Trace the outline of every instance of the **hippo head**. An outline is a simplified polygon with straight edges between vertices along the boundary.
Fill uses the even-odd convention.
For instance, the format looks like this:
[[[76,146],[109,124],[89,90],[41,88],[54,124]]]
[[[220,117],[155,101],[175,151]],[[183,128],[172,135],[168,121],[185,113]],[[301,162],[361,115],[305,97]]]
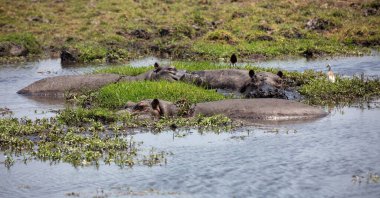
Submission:
[[[151,80],[163,80],[172,81],[176,81],[180,80],[183,75],[185,75],[186,71],[181,70],[177,70],[175,67],[171,66],[161,66],[157,63],[154,64],[154,69],[151,74]]]
[[[128,102],[125,107],[131,114],[135,116],[139,119],[157,119],[161,117],[171,117],[175,116],[177,112],[177,108],[173,103],[161,100],[161,101],[157,99],[150,100],[152,99],[148,100],[144,100],[136,103],[130,102]]]
[[[241,88],[240,92],[249,98],[281,98],[285,99],[287,98],[285,92],[283,82],[283,72],[281,71],[278,72],[277,75],[269,72],[261,72],[255,73],[254,70],[250,70],[248,74],[250,75],[251,81],[247,83]]]

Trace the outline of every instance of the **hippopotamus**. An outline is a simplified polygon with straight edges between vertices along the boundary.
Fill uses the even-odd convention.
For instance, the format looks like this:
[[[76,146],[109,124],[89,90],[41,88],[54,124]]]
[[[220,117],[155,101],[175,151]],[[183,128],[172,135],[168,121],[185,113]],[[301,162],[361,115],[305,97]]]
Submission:
[[[184,71],[179,71],[175,68],[170,66],[164,67],[159,67],[136,76],[125,76],[114,74],[97,74],[75,75],[69,75],[52,77],[48,77],[37,81],[18,91],[17,93],[27,95],[38,96],[63,97],[66,92],[78,92],[82,91],[95,90],[108,84],[119,82],[129,81],[148,80],[161,80],[176,81],[180,79],[184,75]]]
[[[200,115],[210,116],[218,114],[224,115],[232,119],[238,120],[261,121],[292,121],[307,120],[319,118],[326,116],[326,112],[316,107],[311,106],[295,101],[272,98],[259,98],[257,99],[230,99],[218,101],[198,103],[193,106],[189,112],[189,117]],[[147,100],[144,100],[137,103],[129,102],[125,108],[131,113],[139,118],[149,118],[172,117],[178,116],[179,108],[174,104],[167,101],[156,99],[151,99]]]
[[[229,90],[232,91],[237,92],[248,98],[271,98],[290,99],[289,94],[290,91],[286,85],[283,81],[283,72],[279,71],[275,74],[268,72],[255,72],[254,70],[228,69],[224,69],[220,70],[212,70],[196,71],[189,74],[184,75],[181,80],[188,82],[192,82],[198,85],[204,86],[208,88]]]

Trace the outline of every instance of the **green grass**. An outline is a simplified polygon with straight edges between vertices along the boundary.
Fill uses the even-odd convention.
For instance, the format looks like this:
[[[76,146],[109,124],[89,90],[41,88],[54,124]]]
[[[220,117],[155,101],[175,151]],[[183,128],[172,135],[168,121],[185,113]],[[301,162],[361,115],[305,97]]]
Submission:
[[[111,108],[118,108],[123,106],[129,101],[137,102],[146,99],[152,99],[156,98],[168,101],[175,102],[182,99],[185,99],[191,103],[194,103],[210,101],[221,100],[225,98],[224,96],[217,93],[213,90],[205,90],[205,89],[181,82],[174,82],[160,81],[156,82],[146,81],[142,81],[140,82],[131,82],[119,83],[106,86],[100,89],[97,98],[98,105],[102,107]]]
[[[75,45],[74,48],[78,50],[79,52],[79,61],[82,62],[86,63],[91,62],[105,62],[105,61],[107,54],[107,49],[98,43],[87,42],[85,43],[80,43]]]
[[[301,87],[300,93],[306,96],[309,101],[314,104],[334,104],[332,105],[341,104],[350,104],[354,102],[369,100],[372,96],[380,96],[380,80],[363,80],[358,77],[348,78],[342,78],[338,77],[335,83],[330,82],[325,78],[316,78]]]
[[[221,0],[210,0],[206,2],[195,3],[191,0],[177,1],[163,1],[151,0],[141,1],[125,0],[74,1],[70,0],[61,2],[47,1],[37,1],[33,2],[23,1],[0,0],[0,38],[9,35],[15,35],[21,32],[33,35],[38,43],[40,52],[44,49],[60,50],[67,47],[77,50],[82,58],[78,61],[101,62],[121,62],[142,55],[167,55],[174,58],[208,59],[213,60],[229,57],[231,53],[237,53],[239,57],[248,59],[254,55],[259,55],[267,58],[291,55],[302,55],[303,51],[312,47],[319,55],[355,54],[368,52],[368,47],[377,49],[379,45],[380,21],[378,6],[380,0],[324,1],[303,0],[287,1],[275,0],[226,2]],[[312,19],[319,21],[318,27],[307,28],[307,22]],[[377,12],[371,12],[367,11],[374,8]]]
[[[9,42],[11,43],[20,45],[25,47],[28,51],[28,53],[33,54],[37,54],[41,52],[40,44],[37,40],[33,34],[29,33],[16,33],[14,34],[3,34],[5,35],[0,34],[0,44],[3,43]]]
[[[122,75],[135,76],[153,69],[154,68],[153,66],[147,67],[134,67],[130,66],[126,65],[128,66],[117,66],[104,68],[99,70],[95,71],[95,73],[110,73]]]

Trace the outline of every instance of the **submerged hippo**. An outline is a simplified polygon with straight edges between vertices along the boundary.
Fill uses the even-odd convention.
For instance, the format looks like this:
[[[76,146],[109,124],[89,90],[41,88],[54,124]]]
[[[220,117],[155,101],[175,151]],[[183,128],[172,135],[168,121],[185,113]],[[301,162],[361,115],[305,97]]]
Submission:
[[[258,99],[233,99],[210,102],[200,103],[193,106],[190,112],[189,116],[195,116],[201,114],[206,116],[210,116],[218,114],[224,115],[232,119],[258,121],[268,120],[271,121],[294,120],[305,120],[319,118],[327,115],[327,113],[320,109],[299,102],[281,99],[265,98]],[[156,99],[151,100],[146,100],[136,103],[129,103],[126,107],[130,113],[137,115],[140,118],[147,118],[151,117],[156,118],[163,117],[173,117],[177,116],[179,108],[174,103]]]
[[[205,86],[209,88],[224,89],[233,91],[238,92],[242,94],[248,98],[276,98],[289,99],[287,87],[283,81],[283,75],[282,71],[278,71],[277,75],[269,72],[257,72],[257,73],[253,70],[225,69],[221,70],[214,70],[196,71],[189,74],[184,75],[182,79],[183,81],[192,82],[196,84]]]
[[[179,71],[173,67],[168,66],[164,67],[156,68],[145,73],[135,76],[123,76],[115,74],[99,74],[77,75],[71,75],[51,77],[45,78],[35,82],[20,90],[16,93],[37,96],[44,96],[63,97],[66,92],[76,92],[90,90],[94,90],[111,83],[126,81],[151,80],[158,80],[162,79],[170,81],[174,81],[179,80],[184,73],[184,71]]]

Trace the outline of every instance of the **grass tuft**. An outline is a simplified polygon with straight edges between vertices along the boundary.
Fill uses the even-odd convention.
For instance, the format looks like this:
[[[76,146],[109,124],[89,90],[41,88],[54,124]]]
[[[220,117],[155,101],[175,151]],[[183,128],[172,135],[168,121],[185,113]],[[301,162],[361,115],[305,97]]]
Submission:
[[[0,43],[4,43],[8,42],[20,45],[26,48],[30,54],[37,54],[41,52],[41,47],[39,43],[33,34],[27,33],[14,33],[16,34],[11,34],[1,35],[0,33]]]
[[[168,101],[175,102],[179,100],[185,99],[190,102],[193,103],[221,100],[225,98],[224,96],[215,92],[215,90],[205,90],[205,89],[181,82],[174,82],[160,81],[156,82],[146,81],[142,81],[138,82],[130,82],[120,83],[109,85],[100,89],[97,98],[98,105],[102,107],[111,108],[118,108],[123,106],[129,101],[137,102],[146,99],[152,99],[156,98]]]

